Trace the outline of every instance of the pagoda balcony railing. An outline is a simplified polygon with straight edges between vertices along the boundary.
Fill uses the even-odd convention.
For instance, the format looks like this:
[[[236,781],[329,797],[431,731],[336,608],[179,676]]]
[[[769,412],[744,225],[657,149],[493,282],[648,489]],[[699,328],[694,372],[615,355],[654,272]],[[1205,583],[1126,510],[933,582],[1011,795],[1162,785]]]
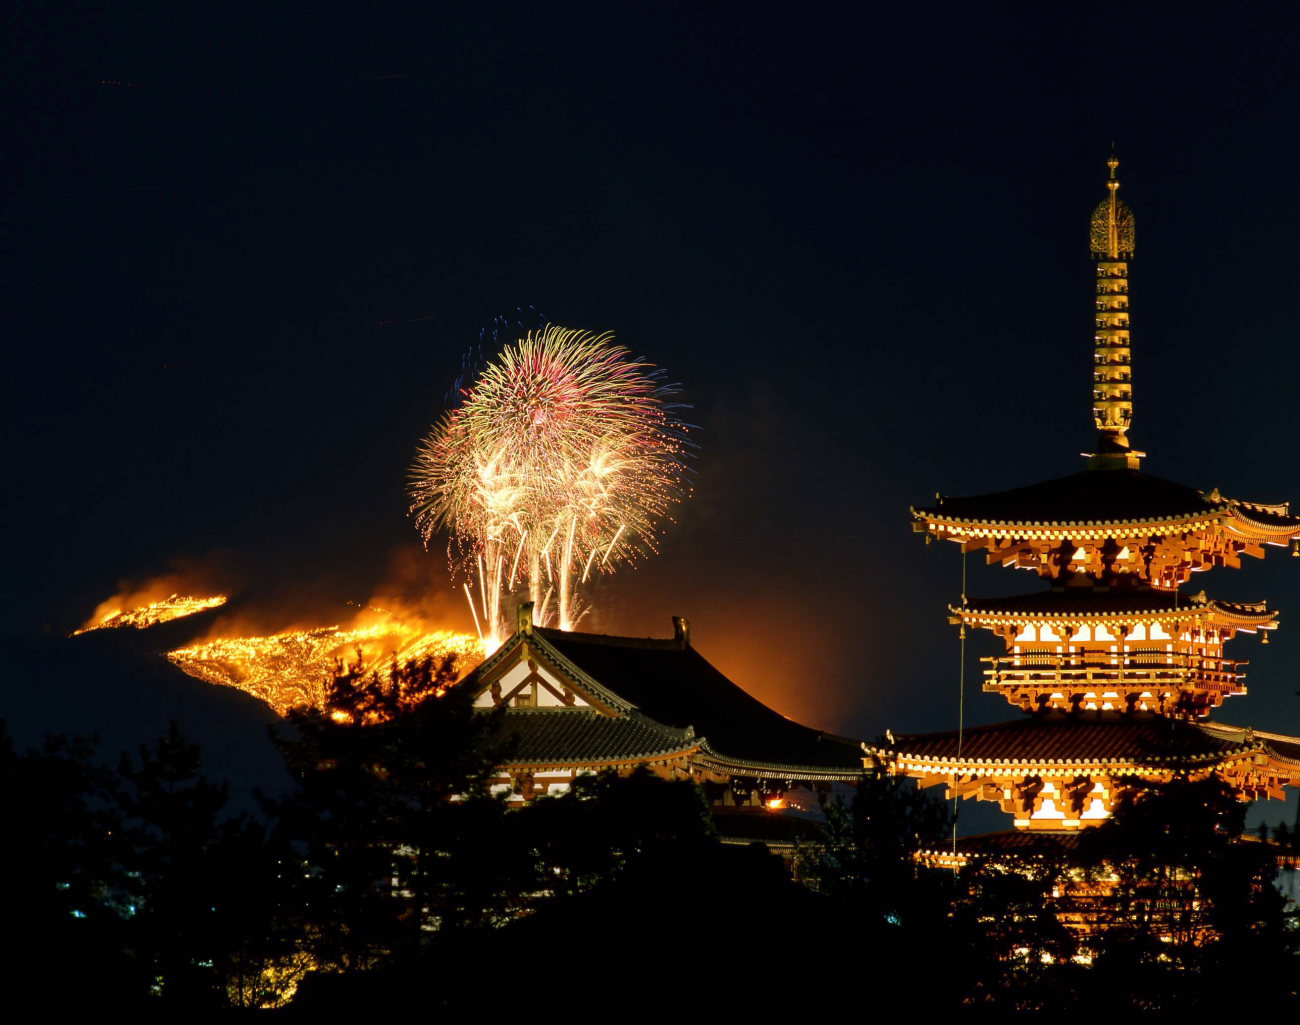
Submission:
[[[995,688],[1000,684],[1122,685],[1128,687],[1151,685],[1187,685],[1211,689],[1235,689],[1245,674],[1238,670],[1248,662],[1212,656],[1185,654],[1161,650],[1139,651],[1116,653],[1109,657],[1104,653],[1054,653],[1040,652],[981,658],[992,667],[984,671],[987,686]]]

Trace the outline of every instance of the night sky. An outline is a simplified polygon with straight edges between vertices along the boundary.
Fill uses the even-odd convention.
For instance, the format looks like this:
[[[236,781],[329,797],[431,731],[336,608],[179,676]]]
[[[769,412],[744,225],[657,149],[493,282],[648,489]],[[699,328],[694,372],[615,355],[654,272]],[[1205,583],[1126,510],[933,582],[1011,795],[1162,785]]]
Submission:
[[[693,496],[664,534],[661,557],[602,581],[584,630],[667,636],[672,613],[690,617],[697,648],[761,698],[810,724],[862,737],[955,726],[959,645],[944,608],[962,589],[956,546],[926,546],[910,531],[908,507],[944,494],[991,492],[1077,471],[1092,443],[1090,210],[1101,198],[1112,139],[1138,230],[1133,282],[1135,441],[1153,475],[1258,501],[1300,500],[1296,431],[1300,17],[1294,9],[1164,17],[1081,4],[1050,15],[1027,5],[656,5],[439,5],[399,20],[290,7],[282,16],[182,5],[57,13],[31,4],[11,27],[8,319],[4,627],[21,644],[71,630],[120,584],[171,572],[235,588],[246,620],[266,629],[331,620],[344,601],[413,592],[467,628],[441,548],[424,554],[406,512],[405,477],[417,441],[441,412],[464,355],[493,317],[532,305],[558,325],[609,331],[681,382],[698,443]],[[1278,551],[1192,582],[1231,600],[1268,598],[1284,617],[1268,648],[1244,634],[1229,652],[1251,660],[1248,697],[1231,700],[1220,719],[1300,734],[1300,562]],[[25,741],[48,729],[88,730],[148,698],[40,676],[30,645],[8,671],[0,709]],[[1039,589],[1036,577],[972,563],[971,594],[1013,594]],[[1014,717],[1002,699],[977,693],[975,656],[995,651],[987,639],[971,647],[969,722]],[[210,747],[243,722],[235,712],[203,735]],[[206,716],[186,695],[172,695],[167,714]]]

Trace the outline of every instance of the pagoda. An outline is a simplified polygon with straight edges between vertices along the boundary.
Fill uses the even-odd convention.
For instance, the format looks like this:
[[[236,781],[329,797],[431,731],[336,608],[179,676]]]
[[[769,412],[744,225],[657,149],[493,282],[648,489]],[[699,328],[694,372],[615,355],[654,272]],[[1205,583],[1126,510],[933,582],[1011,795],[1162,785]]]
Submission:
[[[983,551],[988,563],[1035,572],[1047,589],[1013,598],[963,597],[950,611],[953,625],[990,631],[1003,641],[1006,653],[985,659],[984,691],[1000,694],[1023,714],[1013,721],[935,734],[897,737],[867,748],[869,763],[918,779],[922,786],[946,785],[948,797],[997,802],[1019,830],[1075,831],[1108,818],[1121,796],[1159,782],[1218,775],[1243,799],[1284,797],[1283,786],[1300,784],[1300,739],[1208,720],[1226,698],[1245,693],[1243,662],[1224,653],[1238,632],[1259,633],[1266,644],[1278,616],[1262,603],[1229,602],[1182,590],[1193,574],[1221,566],[1240,567],[1243,554],[1262,559],[1269,546],[1287,546],[1300,556],[1300,520],[1286,505],[1251,502],[1172,483],[1142,472],[1143,453],[1132,448],[1133,392],[1129,275],[1135,237],[1133,212],[1119,195],[1118,162],[1112,155],[1106,196],[1091,214],[1091,246],[1096,268],[1092,409],[1098,438],[1082,472],[1000,493],[966,497],[936,497],[935,504],[912,509],[914,531],[960,545],[963,554]]]

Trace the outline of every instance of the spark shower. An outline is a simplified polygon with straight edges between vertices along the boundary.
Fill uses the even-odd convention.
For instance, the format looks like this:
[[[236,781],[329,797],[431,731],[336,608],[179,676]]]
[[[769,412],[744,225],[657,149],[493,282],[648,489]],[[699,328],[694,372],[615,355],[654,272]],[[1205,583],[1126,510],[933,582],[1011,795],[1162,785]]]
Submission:
[[[449,553],[489,653],[501,642],[509,610],[503,601],[516,593],[527,593],[537,622],[571,630],[591,606],[581,591],[593,573],[605,573],[656,549],[656,536],[671,507],[687,494],[688,426],[677,417],[676,386],[666,382],[664,371],[634,358],[607,333],[598,334],[548,325],[508,344],[477,376],[419,446],[411,477],[411,512],[427,545],[441,529],[450,532]]]

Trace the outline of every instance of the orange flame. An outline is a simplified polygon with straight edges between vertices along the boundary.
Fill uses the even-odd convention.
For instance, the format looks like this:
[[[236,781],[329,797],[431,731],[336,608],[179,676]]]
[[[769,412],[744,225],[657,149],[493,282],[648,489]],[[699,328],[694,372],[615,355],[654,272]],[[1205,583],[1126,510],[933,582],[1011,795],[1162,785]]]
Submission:
[[[189,675],[209,683],[236,687],[268,703],[280,716],[299,706],[323,707],[331,683],[340,664],[353,661],[380,673],[391,665],[427,657],[451,657],[458,678],[473,669],[484,657],[481,641],[471,635],[442,630],[429,630],[424,624],[376,607],[365,607],[352,624],[288,630],[266,636],[219,637],[168,653],[167,658]]]
[[[263,607],[223,613],[199,641],[167,653],[166,657],[187,674],[204,682],[241,689],[266,702],[280,715],[303,705],[322,707],[340,664],[347,664],[382,673],[393,665],[427,657],[449,658],[459,679],[486,657],[481,641],[456,629],[463,618],[451,600],[439,596],[435,581],[428,580],[428,563],[415,546],[395,552],[382,591],[346,618],[286,618],[281,600],[279,611]],[[77,633],[112,627],[144,628],[226,604],[228,597],[213,586],[224,575],[220,566],[184,566],[167,575],[142,583],[121,582],[118,593],[103,601]],[[199,589],[205,580],[211,589]]]
[[[155,600],[147,600],[140,605],[140,594],[123,596],[117,595],[101,603],[92,615],[72,636],[76,636],[93,630],[125,627],[141,629],[217,607],[226,603],[228,596],[220,595],[201,597],[173,593],[166,597]]]

